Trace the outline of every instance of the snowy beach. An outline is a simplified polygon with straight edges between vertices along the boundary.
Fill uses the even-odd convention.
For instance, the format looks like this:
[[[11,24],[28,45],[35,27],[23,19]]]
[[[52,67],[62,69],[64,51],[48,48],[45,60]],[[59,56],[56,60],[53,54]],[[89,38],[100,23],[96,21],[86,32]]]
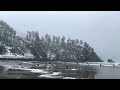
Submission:
[[[120,72],[119,63],[114,63],[100,62],[96,62],[78,63],[78,64],[74,62],[57,62],[51,62],[45,61],[47,62],[39,61],[8,61],[2,60],[4,61],[0,61],[0,65],[4,67],[1,72],[0,75],[0,79],[32,79],[103,79],[101,78],[106,79],[113,78],[118,79],[120,78],[120,74],[116,74]],[[113,67],[113,65],[114,64],[117,66]],[[100,65],[101,63],[101,67]]]

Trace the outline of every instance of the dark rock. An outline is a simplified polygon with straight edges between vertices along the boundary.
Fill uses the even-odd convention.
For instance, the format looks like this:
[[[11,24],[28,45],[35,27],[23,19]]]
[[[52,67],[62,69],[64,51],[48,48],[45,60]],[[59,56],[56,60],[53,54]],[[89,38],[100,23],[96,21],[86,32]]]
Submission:
[[[66,66],[66,69],[68,69],[68,66]]]
[[[114,61],[110,59],[108,59],[108,62],[113,62],[114,64]]]
[[[0,74],[4,72],[5,68],[5,67],[0,65]]]

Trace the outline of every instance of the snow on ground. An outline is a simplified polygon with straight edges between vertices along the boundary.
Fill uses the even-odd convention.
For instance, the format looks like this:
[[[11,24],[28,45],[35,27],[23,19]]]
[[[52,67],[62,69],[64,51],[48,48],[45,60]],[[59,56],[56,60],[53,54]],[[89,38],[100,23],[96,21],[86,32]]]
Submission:
[[[34,63],[28,63],[30,62],[26,63],[25,62],[23,63],[24,62],[19,62],[19,63],[16,61],[17,62],[13,61],[15,62],[10,61],[6,62],[2,61],[4,62],[0,61],[0,65],[4,66],[6,69],[6,70],[10,69],[14,69],[27,70],[34,73],[48,73],[46,71],[39,69],[28,69],[31,68],[32,65],[30,65]],[[20,64],[20,65],[19,66],[19,64]]]
[[[21,62],[23,63],[27,63],[28,64],[30,62]]]
[[[67,77],[62,78],[65,79],[75,79],[77,78]]]
[[[38,77],[44,77],[51,78],[55,78],[53,76],[47,75],[41,75]]]
[[[32,72],[33,73],[47,73],[49,72],[39,69],[21,69],[24,70],[28,70]]]
[[[28,69],[32,66],[28,64],[26,65],[25,66],[23,62],[23,66],[22,64],[20,65],[17,64],[19,63],[12,63],[12,62],[8,64],[7,62],[5,63],[6,62],[1,62],[0,65],[4,66],[6,69],[14,69],[27,70],[33,73],[47,73],[49,72],[39,69]],[[26,64],[26,63],[25,62],[25,64]]]
[[[58,75],[62,73],[59,72],[52,72],[54,73],[50,75]]]
[[[7,46],[5,46],[6,50],[7,51],[5,55],[0,55],[0,58],[33,58],[33,56],[30,52],[26,53],[24,54],[26,55],[19,55],[15,53],[11,53],[9,49],[13,49],[11,47]]]
[[[22,68],[12,68],[14,69],[27,70],[33,73],[43,73],[47,74],[49,72],[39,69],[30,69],[26,67]]]
[[[41,77],[54,78],[59,78],[63,76],[56,76],[61,74],[61,72],[54,72],[51,74],[46,74],[38,76]]]
[[[74,71],[78,69],[70,69]]]
[[[85,63],[77,63],[80,65],[89,65],[98,66],[102,65],[100,66],[114,66],[115,64],[116,67],[120,67],[120,63],[116,62],[117,63],[113,63],[103,62],[89,62]]]

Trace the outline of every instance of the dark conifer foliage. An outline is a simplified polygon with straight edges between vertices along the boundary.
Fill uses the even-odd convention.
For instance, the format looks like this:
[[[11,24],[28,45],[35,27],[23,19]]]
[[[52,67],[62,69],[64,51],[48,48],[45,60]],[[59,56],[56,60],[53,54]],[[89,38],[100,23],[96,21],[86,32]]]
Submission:
[[[91,48],[87,42],[82,42],[84,41],[76,39],[74,40],[69,38],[66,40],[65,36],[62,37],[58,36],[58,37],[53,35],[52,38],[50,35],[46,34],[46,35],[41,37],[40,39],[39,34],[40,33],[36,32],[32,31],[32,32],[27,33],[26,38],[26,40],[30,42],[31,43],[27,43],[27,48],[31,50],[32,54],[37,58],[41,58],[47,60],[45,59],[54,60],[71,61],[78,61],[83,62],[88,61],[93,62],[102,61],[97,55],[94,51],[94,49],[92,47]],[[28,37],[32,37],[30,38],[28,40]]]

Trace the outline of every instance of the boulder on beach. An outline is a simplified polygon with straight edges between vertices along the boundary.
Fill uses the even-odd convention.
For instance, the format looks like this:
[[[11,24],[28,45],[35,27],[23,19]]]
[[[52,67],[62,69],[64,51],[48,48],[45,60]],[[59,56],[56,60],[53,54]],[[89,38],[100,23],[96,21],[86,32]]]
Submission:
[[[0,74],[4,72],[5,71],[5,67],[1,65],[0,66]]]
[[[114,64],[114,61],[110,59],[108,59],[108,62],[113,62]]]

